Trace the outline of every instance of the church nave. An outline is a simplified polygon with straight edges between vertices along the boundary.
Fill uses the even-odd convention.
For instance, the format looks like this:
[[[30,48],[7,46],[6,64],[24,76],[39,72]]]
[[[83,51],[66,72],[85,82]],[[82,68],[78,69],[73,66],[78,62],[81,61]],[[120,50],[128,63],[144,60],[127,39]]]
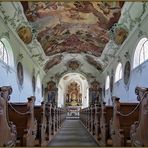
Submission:
[[[27,1],[0,1],[0,147],[64,147],[148,147],[148,130],[147,126],[148,122],[148,47],[148,2],[146,1],[97,1],[85,1],[81,0],[75,1]]]

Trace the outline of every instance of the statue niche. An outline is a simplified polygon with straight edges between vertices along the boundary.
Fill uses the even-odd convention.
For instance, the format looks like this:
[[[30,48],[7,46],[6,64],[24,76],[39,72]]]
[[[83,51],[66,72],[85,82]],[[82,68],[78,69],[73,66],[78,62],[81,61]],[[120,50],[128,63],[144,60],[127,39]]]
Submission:
[[[82,102],[82,94],[80,92],[80,87],[76,82],[72,82],[72,84],[71,82],[67,89],[66,98],[66,106],[81,106]]]

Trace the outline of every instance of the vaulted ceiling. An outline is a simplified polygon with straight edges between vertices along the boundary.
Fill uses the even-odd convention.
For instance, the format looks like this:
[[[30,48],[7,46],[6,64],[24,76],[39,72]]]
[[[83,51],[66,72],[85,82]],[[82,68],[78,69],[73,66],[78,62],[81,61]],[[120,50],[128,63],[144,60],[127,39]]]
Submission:
[[[33,50],[32,54],[32,58],[38,58],[38,62],[42,61],[42,67],[47,74],[47,78],[54,75],[58,75],[59,76],[69,71],[72,72],[80,72],[90,76],[91,77],[96,76],[98,73],[103,71],[105,67],[107,62],[102,60],[101,58],[107,43],[110,41],[110,31],[112,28],[118,21],[121,15],[121,10],[123,6],[124,2],[120,1],[108,2],[74,1],[75,2],[48,2],[44,1],[40,2],[23,1],[18,3],[22,10],[24,17],[24,21],[27,21],[31,26],[20,25],[17,26],[16,30],[19,36],[30,50]],[[38,48],[41,52],[34,50]],[[19,11],[17,16],[21,15]],[[26,29],[26,34],[24,33],[24,29]],[[32,45],[36,47],[31,48]]]
[[[31,22],[34,28],[34,31],[37,31],[37,39],[42,46],[44,51],[47,56],[54,55],[54,54],[66,52],[71,53],[81,53],[81,52],[89,54],[96,56],[100,56],[106,44],[109,40],[108,30],[111,28],[114,23],[118,22],[121,12],[121,6],[119,2],[113,2],[109,3],[103,2],[102,3],[98,2],[91,2],[87,1],[81,2],[76,1],[74,2],[22,2],[24,9],[25,14],[29,22]]]
[[[96,69],[96,70],[101,71],[103,70],[103,62],[100,62],[97,60],[101,55],[106,45],[110,39],[109,36],[109,31],[114,24],[117,23],[121,14],[121,9],[123,5],[123,2],[100,2],[78,1],[73,2],[21,2],[27,19],[31,24],[33,29],[33,33],[35,33],[38,41],[41,45],[45,54],[45,55],[49,57],[49,61],[47,61],[44,68],[46,72],[52,68],[56,65],[60,64],[63,60],[67,59],[72,60],[67,57],[71,54],[84,54],[79,60],[80,64],[85,64],[84,60]]]

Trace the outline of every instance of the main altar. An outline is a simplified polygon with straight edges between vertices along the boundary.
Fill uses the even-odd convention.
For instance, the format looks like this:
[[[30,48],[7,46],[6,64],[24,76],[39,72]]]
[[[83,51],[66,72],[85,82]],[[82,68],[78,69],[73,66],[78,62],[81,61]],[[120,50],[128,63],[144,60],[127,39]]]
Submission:
[[[79,116],[79,111],[82,105],[82,93],[80,93],[80,85],[78,85],[78,83],[74,81],[70,83],[67,88],[65,96],[65,105],[67,108],[68,116]]]

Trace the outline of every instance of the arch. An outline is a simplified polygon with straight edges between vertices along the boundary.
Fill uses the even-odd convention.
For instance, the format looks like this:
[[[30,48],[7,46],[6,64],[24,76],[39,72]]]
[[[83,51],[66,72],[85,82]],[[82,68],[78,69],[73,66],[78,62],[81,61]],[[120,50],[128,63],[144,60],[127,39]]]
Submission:
[[[8,40],[4,37],[0,39],[0,59],[6,64],[13,68],[14,66],[14,61],[13,52],[10,44]]]
[[[140,40],[137,45],[134,53],[133,64],[133,69],[134,69],[143,63],[148,59],[148,38],[144,37],[141,39]]]
[[[114,80],[115,83],[121,79],[122,79],[123,74],[122,65],[121,63],[118,63],[115,73],[115,82]]]
[[[66,94],[68,87],[71,83],[75,83],[79,86],[80,90],[82,97],[81,95],[82,100],[82,104],[80,105],[79,103],[79,106],[83,107],[81,108],[88,107],[89,103],[89,94],[88,96],[89,91],[88,82],[86,78],[86,77],[79,73],[69,73],[67,74],[66,74],[63,76],[61,78],[58,85],[58,100],[57,102],[59,107],[66,106],[65,101],[66,103]]]

